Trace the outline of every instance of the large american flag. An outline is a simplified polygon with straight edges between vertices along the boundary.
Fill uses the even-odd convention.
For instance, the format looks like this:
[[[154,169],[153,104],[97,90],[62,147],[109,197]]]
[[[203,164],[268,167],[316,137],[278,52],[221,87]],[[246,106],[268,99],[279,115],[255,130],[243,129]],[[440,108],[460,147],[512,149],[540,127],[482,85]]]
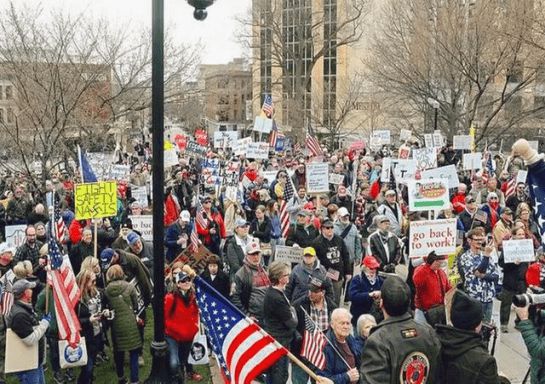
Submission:
[[[68,237],[68,229],[64,221],[57,201],[55,201],[54,206],[54,212],[52,220],[54,221],[55,225],[55,236],[58,242],[62,243],[63,245]]]
[[[61,253],[54,237],[50,236],[48,247],[51,269],[49,272],[49,279],[51,282],[55,306],[55,311],[59,334],[59,340],[68,340],[69,344],[73,345],[79,342],[80,336],[79,332],[81,328],[79,321],[74,309],[80,297],[80,291],[77,285],[74,273],[67,257],[63,257]]]
[[[279,132],[278,133],[278,128],[275,121],[273,119],[272,129],[270,133],[269,140],[269,147],[275,149],[278,136]]]
[[[287,210],[287,203],[293,198],[294,194],[294,190],[291,179],[288,174],[286,178],[287,180],[284,189],[283,199],[281,200],[280,207],[280,217],[282,237],[286,238],[289,230],[290,222],[290,216]]]
[[[527,180],[529,187],[530,196],[534,202],[534,216],[540,232],[542,245],[545,245],[545,162],[539,159],[538,163],[528,168],[528,173]]]
[[[242,314],[237,308],[202,279],[197,276],[195,282],[197,300],[203,322],[207,331],[207,335],[225,379],[230,384],[248,384],[260,374],[274,364],[278,359],[287,354],[287,350],[283,347],[251,320]]]
[[[268,118],[271,118],[273,114],[274,110],[273,104],[272,97],[270,94],[266,94],[268,95],[265,95],[264,100],[262,107],[262,110]]]
[[[327,341],[322,331],[316,325],[305,311],[305,327],[300,355],[308,360],[312,364],[322,371],[325,367],[325,357],[323,351]]]
[[[319,156],[323,155],[323,152],[320,146],[319,142],[314,134],[313,130],[310,124],[311,123],[309,123],[307,131],[305,143],[307,148],[312,156]]]
[[[0,280],[0,306],[1,304],[0,310],[0,314],[4,316],[8,315],[11,311],[12,306],[14,301],[14,297],[12,291],[12,286],[16,276],[15,276],[14,272],[10,269],[4,274]]]

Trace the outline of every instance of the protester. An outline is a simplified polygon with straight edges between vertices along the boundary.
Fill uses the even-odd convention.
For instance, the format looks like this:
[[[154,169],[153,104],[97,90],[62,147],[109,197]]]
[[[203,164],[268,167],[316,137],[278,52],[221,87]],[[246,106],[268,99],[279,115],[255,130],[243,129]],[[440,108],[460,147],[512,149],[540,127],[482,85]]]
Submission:
[[[202,272],[201,276],[205,281],[220,293],[223,297],[229,298],[230,294],[230,281],[229,277],[220,267],[220,261],[217,255],[211,255],[208,259],[206,269]]]
[[[543,356],[545,352],[543,336],[534,324],[529,314],[529,305],[522,307],[515,307],[515,311],[519,320],[515,328],[520,331],[525,344],[531,359],[530,362],[530,381],[532,384],[537,383],[542,383],[545,381],[544,364]]]
[[[296,216],[296,220],[295,224],[291,225],[289,229],[288,235],[286,239],[286,246],[297,246],[303,248],[311,246],[314,240],[317,238],[319,234],[315,227],[308,221],[309,212],[305,210],[300,210]]]
[[[192,228],[190,224],[191,219],[190,214],[187,210],[183,210],[176,222],[166,229],[165,244],[167,248],[166,259],[168,262],[172,262],[183,250],[185,250],[190,243],[190,239]]]
[[[70,255],[69,254],[71,264],[75,275],[77,275],[80,271],[82,262],[86,257],[90,256],[94,256],[94,251],[93,234],[90,228],[85,228],[82,232],[82,238],[80,242],[71,248]]]
[[[372,255],[368,255],[363,260],[361,267],[361,273],[355,276],[350,283],[349,293],[351,301],[350,311],[354,328],[356,328],[356,322],[362,314],[369,314],[373,316],[377,322],[381,321],[383,317],[379,307],[380,294],[380,290],[384,280],[378,274],[379,263]]]
[[[391,231],[390,219],[384,215],[377,215],[373,218],[373,222],[377,229],[368,237],[369,249],[369,254],[374,256],[380,264],[379,269],[381,271],[393,272],[394,269],[401,259],[401,250],[399,238]]]
[[[254,241],[254,237],[249,235],[249,224],[245,219],[239,218],[236,222],[235,234],[227,239],[226,244],[226,250],[225,255],[230,277],[232,281],[235,275],[243,264],[245,256],[246,247]]]
[[[315,249],[312,247],[306,247],[303,251],[302,261],[293,268],[288,285],[286,286],[285,293],[288,299],[293,302],[307,296],[311,284],[314,279],[321,281],[325,289],[327,297],[333,300],[333,290],[331,281],[327,276],[327,271],[317,259]]]
[[[391,228],[391,232],[395,235],[399,237],[401,233],[403,214],[400,205],[396,202],[397,195],[396,191],[392,190],[387,190],[384,194],[385,199],[381,205],[379,206],[377,210],[380,215],[385,215],[390,223]]]
[[[340,236],[343,240],[349,253],[350,258],[350,262],[359,265],[361,262],[363,253],[361,237],[356,226],[350,220],[350,214],[348,209],[342,206],[337,212],[339,219],[334,224],[334,230],[336,235]]]

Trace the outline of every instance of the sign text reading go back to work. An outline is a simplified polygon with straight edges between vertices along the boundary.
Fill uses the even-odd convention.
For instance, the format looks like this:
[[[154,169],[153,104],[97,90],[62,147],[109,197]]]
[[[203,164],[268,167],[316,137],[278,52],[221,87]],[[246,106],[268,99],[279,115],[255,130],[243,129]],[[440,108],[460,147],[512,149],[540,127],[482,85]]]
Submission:
[[[81,220],[85,219],[111,217],[116,215],[117,211],[117,191],[116,182],[98,182],[96,183],[92,183],[76,184],[75,189],[75,207],[76,219]]]

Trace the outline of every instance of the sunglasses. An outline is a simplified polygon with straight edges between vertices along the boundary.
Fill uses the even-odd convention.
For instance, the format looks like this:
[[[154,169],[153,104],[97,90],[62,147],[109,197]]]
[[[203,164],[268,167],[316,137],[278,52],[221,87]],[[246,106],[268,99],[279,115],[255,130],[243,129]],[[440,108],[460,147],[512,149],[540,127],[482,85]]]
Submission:
[[[186,278],[181,280],[177,283],[185,283],[190,282],[190,278]]]

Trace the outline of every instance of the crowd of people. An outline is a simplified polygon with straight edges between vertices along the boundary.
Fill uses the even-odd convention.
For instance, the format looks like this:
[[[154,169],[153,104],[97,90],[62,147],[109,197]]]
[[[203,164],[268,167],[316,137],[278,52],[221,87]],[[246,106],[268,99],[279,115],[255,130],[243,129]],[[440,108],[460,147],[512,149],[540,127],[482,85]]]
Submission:
[[[394,180],[381,182],[383,158],[399,156],[392,145],[376,149],[346,148],[311,156],[306,151],[271,153],[268,159],[256,160],[234,155],[229,150],[209,148],[206,160],[180,153],[179,164],[170,168],[165,183],[164,216],[165,232],[164,255],[153,255],[153,246],[133,225],[134,216],[150,214],[149,206],[132,197],[132,188],[149,185],[151,158],[143,155],[131,164],[131,173],[118,182],[116,216],[97,220],[75,219],[74,185],[82,181],[74,171],[55,172],[42,188],[22,173],[3,177],[4,200],[0,201],[0,230],[5,242],[0,245],[0,280],[3,292],[12,292],[13,306],[3,305],[0,321],[0,364],[4,363],[6,328],[11,328],[27,345],[48,345],[47,359],[56,383],[92,383],[94,366],[106,363],[112,355],[118,383],[139,383],[139,367],[143,367],[144,330],[147,308],[152,302],[153,260],[164,256],[168,265],[164,303],[165,331],[172,376],[179,382],[204,379],[187,360],[194,337],[202,327],[191,273],[178,256],[184,252],[191,260],[193,230],[211,254],[199,275],[319,375],[338,383],[392,383],[396,382],[435,383],[500,383],[497,363],[484,344],[480,328],[491,323],[494,298],[501,301],[499,330],[512,333],[510,315],[514,296],[545,284],[545,258],[538,221],[534,220],[535,203],[529,196],[527,183],[511,181],[531,161],[522,154],[506,160],[498,153],[495,170],[463,171],[460,153],[447,144],[436,152],[438,166],[453,164],[458,168],[459,187],[451,192],[451,206],[433,215],[438,219],[455,217],[460,237],[456,255],[431,253],[424,257],[411,257],[408,248],[411,222],[428,219],[427,212],[409,211],[407,186]],[[87,349],[88,361],[75,378],[74,369],[61,369],[58,352],[59,331],[47,274],[50,262],[48,244],[51,207],[56,208],[66,227],[57,244],[67,254],[80,291],[76,310]],[[307,194],[307,164],[317,161],[329,163],[329,173],[343,176],[340,184],[330,183],[330,192]],[[326,336],[323,366],[316,366],[301,354],[307,319]],[[536,262],[504,260],[501,242],[511,239],[531,239],[536,255]],[[517,308],[518,326],[526,343],[535,343],[539,336],[527,308]],[[282,357],[261,377],[268,383],[287,383],[290,370],[288,357]],[[7,226],[26,224],[23,242],[16,248],[6,242]],[[291,263],[274,258],[278,246],[300,248],[300,261]],[[22,383],[43,383],[42,359],[37,369],[16,373]],[[295,384],[307,383],[312,378],[296,364],[291,365],[291,381]],[[227,169],[234,170],[236,199],[219,180]],[[532,383],[544,382],[541,359],[532,358]],[[209,175],[206,164],[212,160],[220,164],[218,174]],[[405,151],[419,148],[417,139],[402,144]],[[129,380],[124,373],[125,354],[129,360]]]

